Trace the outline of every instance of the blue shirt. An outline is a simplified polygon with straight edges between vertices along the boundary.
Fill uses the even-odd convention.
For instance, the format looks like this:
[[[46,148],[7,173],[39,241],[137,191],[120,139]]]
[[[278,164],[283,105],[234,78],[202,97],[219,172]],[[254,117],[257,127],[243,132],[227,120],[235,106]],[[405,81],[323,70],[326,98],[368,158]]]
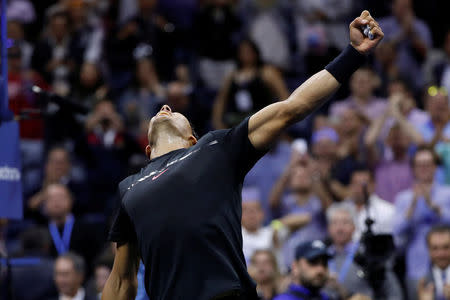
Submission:
[[[438,223],[443,223],[450,224],[450,188],[438,185],[434,185],[431,192],[431,202],[440,207],[441,215],[437,215],[426,203],[426,200],[422,197],[418,198],[415,210],[413,216],[407,220],[407,214],[413,200],[414,194],[412,189],[405,190],[397,195],[395,202],[395,206],[394,233],[397,245],[406,249],[406,269],[408,278],[417,280],[425,276],[430,266],[429,256],[426,241],[426,234],[432,226]]]
[[[310,296],[313,296],[311,292],[306,288],[300,285],[295,284],[291,284],[288,288],[287,292],[286,292],[275,297],[273,300],[305,300],[310,299]],[[330,299],[325,293],[321,292],[320,292],[319,296],[314,298],[315,299],[319,299],[326,300]],[[297,293],[305,294],[307,296],[302,298],[294,294]]]
[[[283,215],[295,213],[296,214],[308,213],[311,217],[311,221],[306,225],[291,234],[290,238],[286,242],[283,247],[282,252],[285,266],[289,267],[294,259],[294,253],[297,246],[301,243],[317,239],[322,239],[326,237],[326,220],[320,200],[316,195],[312,195],[307,202],[301,205],[297,204],[296,201],[295,195],[290,194],[283,198],[282,207]]]

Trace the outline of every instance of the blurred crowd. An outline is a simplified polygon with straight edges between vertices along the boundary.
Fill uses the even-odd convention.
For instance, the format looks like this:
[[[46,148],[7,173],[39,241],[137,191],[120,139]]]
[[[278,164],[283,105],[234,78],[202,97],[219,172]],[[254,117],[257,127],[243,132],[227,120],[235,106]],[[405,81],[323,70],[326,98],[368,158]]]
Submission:
[[[286,131],[246,177],[242,194],[242,221],[243,249],[249,272],[257,284],[261,299],[302,299],[302,286],[317,286],[334,299],[450,299],[450,85],[450,28],[443,1],[377,0],[49,0],[43,1],[9,0],[7,9],[9,106],[19,121],[24,203],[24,220],[0,220],[0,253],[11,258],[11,274],[5,273],[4,260],[0,266],[0,279],[8,278],[14,299],[98,299],[112,266],[115,246],[106,239],[112,215],[118,206],[117,183],[128,175],[141,169],[148,161],[144,154],[149,119],[165,104],[188,117],[199,136],[211,130],[231,127],[270,103],[283,100],[308,77],[320,70],[348,44],[348,23],[367,8],[383,28],[385,38],[363,67],[320,109]],[[373,233],[392,235],[395,248],[377,273],[382,282],[375,282],[365,267],[354,260],[369,217],[374,221]],[[141,285],[137,298],[146,299]]]

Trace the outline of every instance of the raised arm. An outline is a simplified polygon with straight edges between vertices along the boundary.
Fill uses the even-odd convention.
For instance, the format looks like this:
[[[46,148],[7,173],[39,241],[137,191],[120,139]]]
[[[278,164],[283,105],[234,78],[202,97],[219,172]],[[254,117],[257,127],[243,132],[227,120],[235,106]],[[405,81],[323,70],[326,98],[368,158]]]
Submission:
[[[117,247],[113,268],[102,292],[102,300],[134,300],[137,292],[137,274],[139,263],[139,257],[137,248],[135,244],[128,243]]]
[[[326,98],[336,91],[342,82],[347,80],[350,76],[364,61],[364,55],[374,48],[383,37],[383,33],[377,23],[370,15],[368,11],[363,11],[360,17],[356,18],[350,25],[350,35],[351,45],[339,56],[323,70],[315,74],[294,91],[287,100],[275,103],[266,107],[252,116],[249,121],[249,138],[254,147],[258,149],[267,149],[273,142],[283,129],[296,122],[301,120],[322,104],[323,104]],[[367,24],[370,26],[375,38],[371,40],[363,35],[361,27]]]

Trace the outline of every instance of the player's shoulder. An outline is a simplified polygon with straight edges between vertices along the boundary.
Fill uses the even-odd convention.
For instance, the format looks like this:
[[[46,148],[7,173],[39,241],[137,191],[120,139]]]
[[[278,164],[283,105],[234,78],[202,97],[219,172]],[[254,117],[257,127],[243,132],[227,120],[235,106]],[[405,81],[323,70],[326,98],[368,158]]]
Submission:
[[[122,199],[123,200],[125,194],[142,175],[145,171],[148,166],[147,164],[147,166],[142,168],[139,172],[132,174],[125,178],[119,183],[118,188],[121,200]]]

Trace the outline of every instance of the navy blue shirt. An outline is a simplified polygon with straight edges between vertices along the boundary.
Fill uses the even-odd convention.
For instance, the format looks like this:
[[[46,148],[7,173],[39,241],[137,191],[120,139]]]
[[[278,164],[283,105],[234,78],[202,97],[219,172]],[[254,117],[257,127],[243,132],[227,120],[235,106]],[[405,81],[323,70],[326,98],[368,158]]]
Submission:
[[[248,138],[248,118],[235,128],[210,132],[200,139],[197,144],[189,148],[178,149],[151,160],[149,164],[138,173],[127,178],[119,184],[119,190],[122,201],[122,205],[110,232],[110,240],[120,243],[137,243],[145,266],[145,283],[147,292],[151,300],[171,300],[184,299],[206,300],[231,291],[241,292],[251,299],[257,299],[255,285],[247,273],[242,247],[241,218],[241,190],[244,177],[249,170],[265,152],[254,149]]]

